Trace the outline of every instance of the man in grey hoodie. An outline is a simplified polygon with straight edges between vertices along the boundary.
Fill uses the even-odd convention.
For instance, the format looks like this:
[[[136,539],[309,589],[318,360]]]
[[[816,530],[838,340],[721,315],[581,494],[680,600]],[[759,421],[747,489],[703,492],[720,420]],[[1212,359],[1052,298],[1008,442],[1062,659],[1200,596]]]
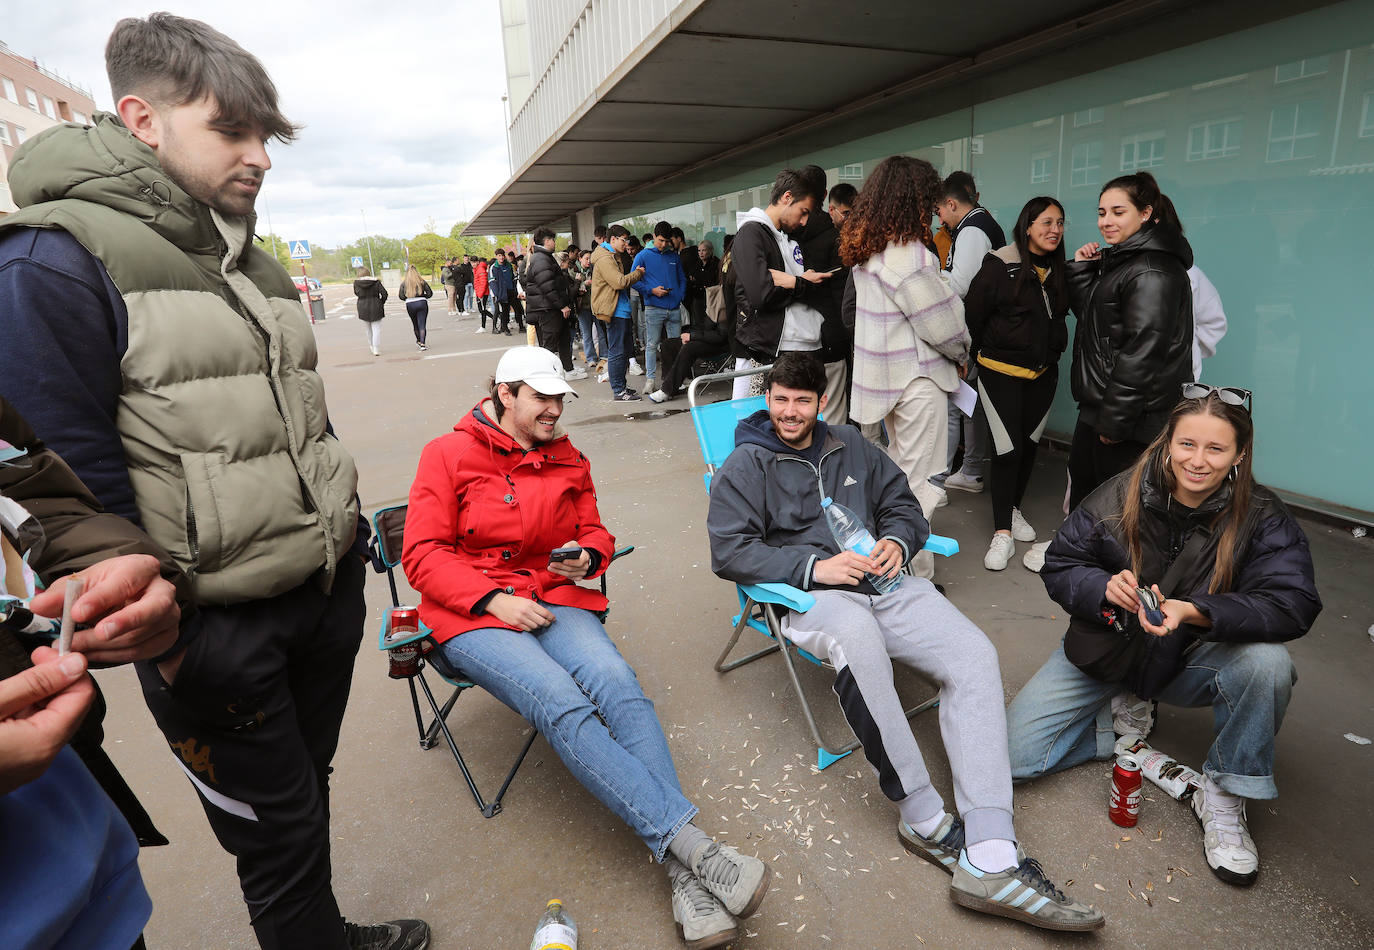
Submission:
[[[768,408],[739,422],[735,450],[712,479],[708,519],[713,571],[737,583],[784,582],[811,592],[816,603],[805,613],[788,612],[781,624],[789,640],[814,655],[828,657],[836,670],[834,689],[886,796],[898,805],[898,837],[909,851],[952,874],[951,898],[963,906],[1053,930],[1092,930],[1103,926],[1102,912],[1067,897],[1048,880],[1037,862],[1021,854],[1013,826],[1011,781],[1003,691],[996,651],[983,633],[923,578],[903,577],[899,586],[881,595],[870,578],[893,576],[925,543],[930,529],[898,465],[851,426],[820,422],[826,384],[824,365],[811,353],[780,353],[766,379]],[[892,660],[901,660],[939,684],[941,731],[952,770],[958,815],[949,815],[931,779],[893,683]],[[822,511],[826,496],[854,511],[877,540],[867,555],[839,548]]]

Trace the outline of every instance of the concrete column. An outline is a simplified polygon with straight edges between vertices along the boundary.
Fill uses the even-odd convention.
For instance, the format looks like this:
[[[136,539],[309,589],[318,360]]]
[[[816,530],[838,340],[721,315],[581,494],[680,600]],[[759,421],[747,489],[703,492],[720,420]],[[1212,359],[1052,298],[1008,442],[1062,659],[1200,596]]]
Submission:
[[[575,213],[572,218],[572,242],[581,248],[592,248],[593,232],[601,217],[601,208],[596,204]]]

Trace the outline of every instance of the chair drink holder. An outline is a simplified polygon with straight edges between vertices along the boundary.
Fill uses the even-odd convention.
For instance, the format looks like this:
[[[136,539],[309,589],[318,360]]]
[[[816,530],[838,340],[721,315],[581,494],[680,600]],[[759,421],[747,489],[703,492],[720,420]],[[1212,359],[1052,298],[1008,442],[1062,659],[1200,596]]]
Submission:
[[[427,751],[437,746],[441,735],[454,758],[473,798],[484,818],[491,818],[501,813],[505,794],[526,757],[538,733],[532,728],[494,798],[488,801],[483,796],[446,721],[461,694],[475,686],[460,669],[453,668],[445,659],[433,637],[433,631],[420,623],[418,633],[395,639],[391,637],[391,609],[387,610],[379,635],[379,650],[388,653],[408,646],[422,651],[412,670],[392,678],[405,678],[409,689],[420,748]],[[373,516],[374,535],[369,546],[374,569],[387,576],[393,609],[401,605],[395,575],[400,562],[407,504],[379,509]],[[431,667],[454,690],[441,706],[425,675],[425,666]],[[432,716],[427,725],[420,701],[420,692],[424,695]],[[612,561],[633,551],[633,545],[616,550]],[[606,578],[604,572],[600,579],[602,594],[606,593]],[[605,612],[598,616],[604,624]]]
[[[798,674],[796,656],[833,672],[833,665],[788,641],[781,628],[782,610],[807,611],[815,604],[815,597],[786,583],[735,584],[741,612],[732,618],[733,632],[713,666],[718,673],[726,673],[779,651],[817,750],[817,767],[823,770],[860,747],[857,738],[838,743],[824,736],[816,720]],[[699,400],[701,390],[712,383],[765,373],[772,367],[760,367],[695,377],[688,389],[688,402],[706,468],[703,478],[708,495],[712,477],[734,448],[734,430],[739,421],[766,407],[766,397],[756,396],[702,404]],[[735,659],[727,659],[748,627],[770,638],[774,642],[760,650]],[[957,540],[931,534],[924,548],[949,557],[959,551]],[[939,705],[939,694],[905,711],[908,719]]]

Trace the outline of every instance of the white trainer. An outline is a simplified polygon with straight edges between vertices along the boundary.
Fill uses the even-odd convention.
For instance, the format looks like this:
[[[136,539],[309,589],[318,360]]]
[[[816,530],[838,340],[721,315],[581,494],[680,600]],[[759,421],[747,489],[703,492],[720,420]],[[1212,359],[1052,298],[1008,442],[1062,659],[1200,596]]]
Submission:
[[[645,375],[645,370],[638,363],[636,359],[630,358],[628,366],[628,373],[632,375],[641,376]]]
[[[1248,886],[1255,882],[1259,869],[1259,858],[1257,848],[1247,829],[1244,799],[1224,793],[1210,778],[1191,796],[1191,806],[1203,830],[1205,856],[1209,866],[1217,877],[1230,884]]]
[[[1122,692],[1112,697],[1111,704],[1114,732],[1119,736],[1137,736],[1147,739],[1154,727],[1156,705],[1153,701],[1141,699],[1130,692]]]
[[[994,571],[1000,571],[1006,568],[1010,559],[1015,554],[1015,543],[1012,536],[998,532],[993,535],[990,545],[983,562],[986,569]]]
[[[1012,508],[1012,522],[1011,529],[1012,537],[1017,541],[1025,543],[1035,542],[1037,536],[1035,530],[1027,521],[1017,507]]]
[[[575,367],[574,369],[567,371],[565,375],[567,380],[580,380],[588,378],[586,370]]]
[[[664,391],[659,390],[648,393],[648,398],[655,403],[662,403],[668,400],[668,396]]]
[[[1038,574],[1042,570],[1045,559],[1045,554],[1051,542],[1045,541],[1033,545],[1024,555],[1022,561],[1023,565],[1026,569]]]
[[[967,475],[961,470],[948,476],[943,483],[946,490],[951,488],[974,493],[981,493],[984,489],[984,479],[980,476],[973,476]]]

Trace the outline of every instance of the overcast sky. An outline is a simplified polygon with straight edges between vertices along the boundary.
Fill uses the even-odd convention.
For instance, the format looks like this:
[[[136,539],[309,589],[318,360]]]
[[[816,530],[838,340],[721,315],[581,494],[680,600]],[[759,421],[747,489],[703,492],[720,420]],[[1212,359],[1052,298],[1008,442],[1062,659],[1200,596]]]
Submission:
[[[336,0],[328,3],[273,0],[130,2],[124,0],[22,0],[0,22],[0,37],[13,51],[93,91],[98,109],[113,109],[103,58],[104,44],[117,19],[165,9],[212,24],[262,60],[279,89],[285,115],[306,126],[294,144],[268,146],[273,163],[258,201],[259,232],[267,233],[267,216],[279,236],[333,247],[363,236],[363,212],[371,233],[407,238],[423,230],[430,216],[444,235],[456,221],[472,217],[509,177],[502,96],[506,91],[497,0],[389,3]]]

